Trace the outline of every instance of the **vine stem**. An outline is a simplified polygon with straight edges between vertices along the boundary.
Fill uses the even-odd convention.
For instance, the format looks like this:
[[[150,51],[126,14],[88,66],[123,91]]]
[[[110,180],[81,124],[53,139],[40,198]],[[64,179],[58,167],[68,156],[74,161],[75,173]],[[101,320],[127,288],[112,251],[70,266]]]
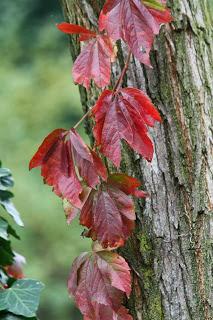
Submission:
[[[90,111],[91,113],[92,108],[89,108],[88,110],[76,124],[74,127],[74,129],[78,129],[77,128],[83,121],[88,115],[89,117]]]
[[[113,89],[113,93],[117,93],[115,92],[118,91],[120,88],[124,77],[128,68],[130,61],[131,56],[131,52],[129,51],[126,62],[125,63],[124,67],[119,78],[116,83]]]

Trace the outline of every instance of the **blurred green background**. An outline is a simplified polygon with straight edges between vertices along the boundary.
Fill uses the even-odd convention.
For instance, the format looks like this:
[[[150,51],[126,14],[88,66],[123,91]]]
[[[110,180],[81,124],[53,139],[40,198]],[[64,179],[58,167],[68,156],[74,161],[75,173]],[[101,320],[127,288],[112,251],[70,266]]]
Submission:
[[[79,238],[82,231],[76,220],[71,226],[67,226],[62,207],[61,200],[51,192],[51,187],[44,186],[38,170],[28,172],[28,162],[45,136],[53,129],[62,127],[69,128],[77,122],[82,113],[78,89],[72,82],[71,71],[71,58],[69,52],[68,38],[57,30],[56,23],[63,21],[59,0],[18,0],[14,1],[0,0],[0,105],[0,158],[5,166],[11,169],[15,179],[15,197],[14,202],[21,213],[26,227],[19,231],[22,241],[14,241],[14,246],[16,251],[26,256],[28,262],[25,268],[26,276],[38,279],[44,282],[46,286],[41,298],[40,320],[71,320],[83,319],[77,311],[67,293],[66,285],[70,267],[73,260],[80,252],[90,248],[90,241]],[[84,134],[83,127],[80,132]]]
[[[62,21],[61,9],[58,0],[18,0],[14,1],[0,0],[0,104],[0,158],[5,166],[12,170],[15,180],[15,203],[22,215],[26,228],[20,231],[22,242],[14,241],[15,249],[26,257],[28,262],[25,269],[26,276],[39,279],[45,283],[46,288],[42,295],[40,311],[40,320],[75,320],[82,319],[68,295],[66,287],[67,278],[72,261],[81,251],[90,249],[90,242],[79,237],[82,230],[76,220],[71,226],[67,226],[64,216],[61,201],[51,192],[51,188],[43,185],[38,169],[32,172],[28,172],[28,162],[45,136],[52,130],[60,127],[69,128],[79,119],[82,113],[79,99],[78,88],[72,83],[71,72],[71,60],[69,52],[67,37],[57,30],[55,24]],[[213,0],[209,0],[212,7],[213,7]],[[85,135],[82,127],[81,134]]]

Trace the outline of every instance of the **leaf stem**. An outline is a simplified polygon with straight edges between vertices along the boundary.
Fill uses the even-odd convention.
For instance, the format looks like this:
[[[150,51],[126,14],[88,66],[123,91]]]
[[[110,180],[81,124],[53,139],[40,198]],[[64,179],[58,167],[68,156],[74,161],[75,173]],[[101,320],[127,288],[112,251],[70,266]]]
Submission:
[[[129,51],[126,62],[120,76],[115,85],[113,89],[113,93],[114,93],[119,90],[119,89],[121,85],[126,72],[128,68],[131,56],[131,52]]]
[[[74,127],[74,129],[78,129],[77,128],[83,121],[88,115],[89,117],[90,111],[91,113],[92,108],[89,108],[88,110],[76,124]]]

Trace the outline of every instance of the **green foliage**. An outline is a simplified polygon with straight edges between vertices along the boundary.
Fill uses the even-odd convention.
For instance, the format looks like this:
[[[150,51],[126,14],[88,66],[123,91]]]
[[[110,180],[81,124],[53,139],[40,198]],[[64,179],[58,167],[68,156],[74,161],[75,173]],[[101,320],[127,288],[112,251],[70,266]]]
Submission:
[[[40,292],[43,287],[43,283],[29,279],[15,280],[23,276],[22,269],[22,263],[25,259],[21,256],[17,254],[12,250],[10,238],[11,234],[15,239],[20,239],[15,230],[10,225],[7,220],[0,216],[0,310],[8,313],[6,314],[0,314],[0,319],[12,319],[13,315],[7,312],[11,312],[14,314],[29,317],[34,317],[38,308]],[[5,168],[0,168],[0,203],[5,210],[12,216],[17,225],[24,226],[18,212],[10,199],[14,195],[7,189],[14,186],[14,183],[12,175],[9,169]]]
[[[9,214],[13,216],[15,221],[17,221],[17,224],[21,225],[22,223],[20,216],[10,199],[13,195],[9,190],[8,192],[8,188],[13,187],[14,184],[12,176],[10,170],[6,168],[1,168],[1,161],[0,164],[0,203],[2,206]],[[9,240],[9,234],[13,234],[16,238],[17,236],[15,230],[8,224],[7,220],[6,220],[0,216],[0,267],[2,267],[13,264],[14,254],[11,248],[11,244]]]
[[[0,38],[1,44],[0,85],[1,111],[0,142],[0,157],[13,172],[16,183],[13,190],[16,195],[14,202],[21,213],[26,229],[17,228],[22,241],[12,240],[13,246],[26,257],[28,262],[25,268],[25,276],[39,279],[45,283],[46,287],[42,295],[40,314],[40,319],[57,319],[64,320],[73,319],[77,320],[81,318],[67,295],[66,281],[72,259],[87,248],[89,240],[79,241],[79,235],[83,230],[75,220],[73,227],[68,226],[65,217],[63,220],[63,210],[61,201],[55,198],[50,189],[42,185],[38,172],[28,173],[28,162],[36,150],[43,136],[57,126],[69,129],[80,117],[82,113],[78,89],[72,82],[70,60],[67,37],[62,37],[55,24],[62,20],[61,9],[58,1],[26,0],[18,0],[14,3],[7,0],[0,0]],[[4,209],[0,207],[0,211],[5,218],[6,216]],[[10,27],[4,28],[9,23]],[[83,127],[80,133],[84,133]]]
[[[11,250],[11,245],[10,241],[7,241],[1,238],[0,239],[0,266],[4,266],[11,265],[13,262],[14,255],[12,249]]]
[[[34,317],[38,307],[39,301],[40,293],[43,288],[44,287],[42,283],[35,280],[27,279],[22,280],[17,280],[11,287],[6,290],[0,291],[0,310],[6,310],[13,313],[17,315],[21,315],[27,317]]]
[[[2,238],[6,240],[8,240],[8,225],[7,221],[0,217],[0,238]]]
[[[0,203],[5,210],[12,216],[14,220],[19,226],[23,226],[23,223],[20,217],[20,215],[18,211],[16,209],[11,200],[11,199],[13,196],[13,195],[9,190],[8,192],[8,188],[13,187],[14,184],[12,176],[10,170],[6,168],[1,168],[1,162],[0,164]]]
[[[26,319],[31,320],[36,320],[36,318],[35,317],[31,317],[29,318],[28,316],[28,318],[21,316],[14,315],[10,313],[2,313],[4,314],[0,314],[0,320],[22,320]]]
[[[20,239],[15,230],[10,226],[6,220],[1,217],[0,218],[0,238],[2,238],[6,240],[9,240],[9,235],[11,235],[18,239]]]
[[[7,190],[7,188],[10,188],[14,186],[14,181],[10,170],[6,168],[1,168],[1,161],[0,163],[0,189],[3,190]]]

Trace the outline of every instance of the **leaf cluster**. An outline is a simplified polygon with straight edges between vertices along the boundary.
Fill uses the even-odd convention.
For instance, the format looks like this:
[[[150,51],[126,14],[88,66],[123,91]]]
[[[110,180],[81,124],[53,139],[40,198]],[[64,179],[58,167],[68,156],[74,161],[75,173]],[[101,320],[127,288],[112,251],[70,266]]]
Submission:
[[[100,14],[98,27],[96,31],[87,29],[85,27],[64,22],[57,26],[60,31],[70,35],[75,34],[79,35],[79,42],[84,43],[73,67],[73,77],[75,82],[89,89],[92,80],[99,88],[105,88],[96,103],[78,123],[75,127],[68,130],[62,129],[56,129],[45,138],[30,162],[30,169],[41,166],[41,174],[45,183],[51,186],[56,194],[63,199],[65,214],[69,224],[79,214],[80,224],[86,227],[83,236],[89,237],[94,241],[92,253],[84,253],[74,261],[68,283],[68,290],[75,298],[76,303],[86,320],[131,320],[132,318],[128,311],[122,304],[125,297],[129,297],[131,290],[130,266],[121,256],[112,251],[124,245],[134,229],[136,217],[133,197],[144,198],[148,196],[147,192],[137,189],[142,185],[137,179],[120,172],[121,152],[121,143],[125,142],[136,152],[148,161],[152,161],[154,150],[153,144],[147,128],[154,126],[156,122],[161,122],[161,117],[149,98],[144,92],[136,88],[122,88],[123,78],[133,55],[142,63],[151,66],[149,55],[156,35],[160,32],[161,24],[172,21],[170,11],[166,7],[164,0],[107,0]],[[111,73],[111,64],[116,60],[116,40],[123,40],[129,48],[129,54],[123,70],[112,90],[105,89],[110,85]],[[89,115],[94,121],[93,131],[95,143],[93,148],[87,146],[76,131],[78,125]],[[115,173],[110,172],[108,165],[109,161],[114,168]]]
[[[25,258],[12,250],[10,238],[12,236],[18,239],[20,239],[15,230],[3,216],[0,216],[0,319],[6,320],[31,319],[36,319],[36,312],[38,308],[40,293],[43,287],[43,283],[30,279],[24,279],[23,269],[23,265],[25,262]],[[9,169],[5,168],[2,168],[0,163],[0,203],[3,208],[13,219],[18,226],[24,226],[19,213],[10,199],[14,196],[13,195],[9,188],[13,187],[14,183],[12,175]]]

